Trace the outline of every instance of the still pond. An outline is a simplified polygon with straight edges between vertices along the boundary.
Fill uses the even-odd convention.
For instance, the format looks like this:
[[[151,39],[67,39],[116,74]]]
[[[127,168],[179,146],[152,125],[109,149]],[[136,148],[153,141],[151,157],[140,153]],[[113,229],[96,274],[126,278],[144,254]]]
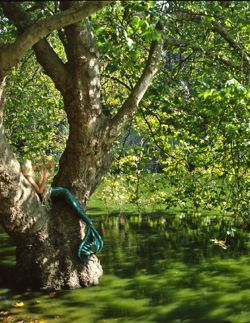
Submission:
[[[14,273],[14,258],[15,248],[6,233],[0,232],[0,322],[53,322],[63,323],[74,322],[78,323],[125,322],[225,322],[250,322],[250,243],[248,230],[232,225],[229,220],[206,214],[196,215],[182,213],[174,214],[166,214],[103,216],[94,217],[94,223],[104,239],[104,248],[100,255],[100,259],[104,270],[104,275],[101,279],[99,286],[84,289],[51,293],[31,292],[19,293],[10,288]]]

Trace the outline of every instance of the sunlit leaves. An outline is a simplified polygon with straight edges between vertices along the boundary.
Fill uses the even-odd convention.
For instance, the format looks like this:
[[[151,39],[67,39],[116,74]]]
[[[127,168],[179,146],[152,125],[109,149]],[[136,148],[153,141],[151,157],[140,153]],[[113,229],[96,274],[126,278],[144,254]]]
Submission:
[[[242,215],[247,214],[247,187],[249,180],[247,173],[248,166],[249,110],[249,96],[246,85],[247,81],[246,74],[240,66],[237,54],[213,29],[213,24],[218,18],[236,41],[242,42],[242,46],[247,45],[245,36],[246,14],[245,9],[247,2],[234,4],[223,9],[219,3],[203,1],[199,2],[177,2],[173,4],[172,10],[187,9],[202,15],[202,20],[199,24],[189,21],[180,22],[174,19],[174,15],[168,14],[168,29],[167,36],[183,46],[166,47],[163,57],[162,69],[160,74],[147,94],[144,106],[140,109],[128,139],[128,143],[133,137],[145,141],[144,145],[134,145],[133,149],[123,143],[117,146],[117,161],[114,165],[114,172],[122,172],[124,176],[137,192],[136,203],[142,198],[138,183],[147,187],[147,203],[153,195],[158,195],[160,202],[167,207],[200,208],[224,212],[234,212]],[[159,183],[154,186],[150,176],[146,186],[144,180],[149,172],[160,172],[159,181],[167,187],[168,193],[161,190]],[[131,19],[130,25],[140,30],[141,19],[139,15]],[[136,176],[136,183],[129,177],[130,171]],[[144,37],[150,30],[150,26],[145,30]],[[135,156],[141,156],[137,162]],[[154,187],[154,193],[150,190]]]
[[[102,76],[102,102],[105,108],[104,112],[111,116],[119,109],[140,76],[145,64],[151,42],[161,37],[154,27],[160,19],[164,27],[165,44],[160,72],[130,124],[124,131],[114,150],[113,178],[107,178],[104,197],[106,202],[114,199],[122,205],[133,203],[140,207],[151,203],[162,203],[163,207],[200,208],[219,210],[221,212],[233,212],[242,215],[247,213],[247,186],[249,182],[248,160],[249,140],[249,82],[243,57],[247,53],[249,34],[248,1],[231,1],[227,3],[219,1],[118,1],[91,17],[90,24],[100,51],[100,60]],[[60,98],[46,78],[32,61],[30,69],[13,71],[9,79],[9,98],[7,102],[6,121],[9,135],[18,152],[24,157],[34,157],[40,154],[50,154],[59,155],[67,133]],[[216,22],[220,23],[237,45],[232,47],[213,27]],[[65,55],[55,32],[50,39],[60,56],[65,62]],[[55,10],[54,3],[43,4],[35,10],[35,15],[43,10],[46,15]],[[176,14],[181,12],[191,12],[198,15],[199,19],[180,20]],[[5,34],[12,38],[12,31],[4,30]]]
[[[36,160],[41,156],[52,156],[58,160],[64,148],[68,132],[66,118],[60,95],[54,88],[53,84],[48,77],[43,74],[40,67],[35,62],[34,57],[29,53],[24,61],[17,69],[13,69],[12,73],[8,76],[7,83],[5,115],[4,121],[6,129],[6,133],[9,137],[15,151],[20,158]]]

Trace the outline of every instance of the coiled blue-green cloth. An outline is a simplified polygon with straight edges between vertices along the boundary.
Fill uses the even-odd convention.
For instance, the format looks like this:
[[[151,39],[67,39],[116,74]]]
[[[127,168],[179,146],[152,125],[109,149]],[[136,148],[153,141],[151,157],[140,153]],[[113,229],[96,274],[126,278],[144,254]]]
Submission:
[[[72,207],[78,215],[86,224],[86,230],[84,238],[80,244],[78,248],[77,254],[80,261],[84,262],[90,256],[95,253],[97,253],[101,250],[103,246],[103,242],[101,237],[95,228],[92,222],[83,209],[77,200],[74,196],[68,189],[61,187],[51,187],[51,199],[59,197],[63,197]]]

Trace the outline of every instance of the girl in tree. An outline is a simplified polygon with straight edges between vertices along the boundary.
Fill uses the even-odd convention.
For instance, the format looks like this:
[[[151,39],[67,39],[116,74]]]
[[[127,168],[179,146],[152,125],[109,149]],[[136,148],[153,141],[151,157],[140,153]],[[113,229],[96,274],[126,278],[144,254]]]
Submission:
[[[54,166],[54,162],[52,161],[47,162],[44,166],[38,166],[34,168],[32,166],[32,162],[29,160],[25,160],[27,161],[24,161],[21,167],[22,172],[25,177],[30,183],[33,187],[40,198],[45,188],[46,183],[50,175],[47,168],[53,168]],[[35,171],[40,171],[41,173],[40,179],[37,182],[34,177]]]
[[[50,192],[50,198],[64,197],[65,199],[80,218],[84,221],[87,226],[86,232],[84,238],[80,244],[77,251],[80,261],[85,262],[92,254],[100,251],[103,246],[103,242],[101,237],[94,227],[92,221],[88,217],[77,200],[76,199],[67,188],[59,187],[51,187]],[[49,161],[43,166],[38,166],[33,169],[31,160],[27,160],[22,164],[21,169],[23,174],[33,187],[42,201],[43,196],[42,194],[44,190],[47,181],[50,174],[46,168],[54,168],[54,161]],[[38,182],[34,179],[34,175],[35,171],[41,171],[41,176]]]

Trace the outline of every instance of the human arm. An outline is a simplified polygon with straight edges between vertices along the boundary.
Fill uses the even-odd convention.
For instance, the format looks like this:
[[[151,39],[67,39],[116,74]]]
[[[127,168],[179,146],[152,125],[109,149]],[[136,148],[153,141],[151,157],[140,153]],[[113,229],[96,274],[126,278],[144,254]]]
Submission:
[[[49,174],[48,170],[44,167],[42,167],[42,175],[39,181],[39,183],[37,183],[34,179],[32,175],[24,175],[25,177],[30,183],[38,194],[42,194],[44,190],[47,180],[50,174]]]
[[[24,175],[25,177],[30,183],[38,194],[40,193],[40,188],[35,181],[32,175]]]
[[[44,190],[47,180],[50,175],[50,174],[45,166],[44,168],[43,166],[42,171],[42,175],[39,182],[38,187],[38,192],[36,189],[36,192],[41,194]]]

